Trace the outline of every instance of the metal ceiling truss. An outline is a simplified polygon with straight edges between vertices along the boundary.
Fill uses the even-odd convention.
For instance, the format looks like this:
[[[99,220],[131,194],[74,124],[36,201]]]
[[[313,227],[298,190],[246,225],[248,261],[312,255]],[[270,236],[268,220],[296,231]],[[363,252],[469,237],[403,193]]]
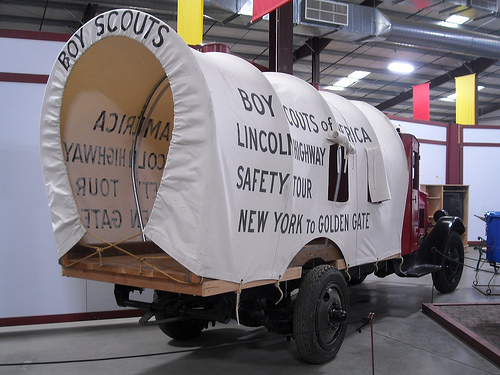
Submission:
[[[293,35],[293,48],[294,74],[311,83],[329,85],[355,70],[369,70],[371,74],[353,86],[344,90],[341,94],[349,99],[363,100],[389,113],[412,117],[412,86],[431,81],[431,118],[435,121],[454,121],[454,103],[443,102],[437,99],[454,91],[453,76],[478,72],[479,83],[487,88],[479,93],[479,116],[500,110],[500,65],[494,56],[483,56],[492,53],[500,54],[500,25],[497,11],[482,8],[484,4],[469,4],[468,8],[461,4],[466,0],[453,0],[437,1],[420,9],[418,0],[387,1],[365,0],[358,4],[353,3],[360,0],[347,0],[346,4],[355,11],[382,14],[396,27],[389,32],[370,32],[366,35],[345,34],[350,38],[341,38],[343,32],[359,29],[366,33],[366,25],[352,23],[345,29],[331,28],[338,31],[328,36]],[[110,0],[98,3],[76,0],[1,0],[0,5],[0,28],[12,28],[35,31],[41,27],[42,31],[73,33],[85,22],[98,14],[117,7],[138,9],[150,13],[176,27],[177,0]],[[258,64],[268,66],[269,52],[269,21],[262,21],[252,24],[249,16],[237,14],[246,0],[205,0],[205,14],[204,41],[225,43],[231,48],[231,52]],[[435,30],[452,35],[467,36],[479,34],[486,45],[485,52],[479,55],[467,46],[450,48],[427,44],[425,38],[437,38],[432,34]],[[430,24],[457,12],[472,15],[474,19],[454,32]],[[395,75],[384,68],[395,59],[410,61],[415,65],[415,72],[407,76]],[[406,37],[407,33],[420,35],[419,39]],[[457,43],[464,42],[458,36]],[[407,45],[408,40],[415,45]]]

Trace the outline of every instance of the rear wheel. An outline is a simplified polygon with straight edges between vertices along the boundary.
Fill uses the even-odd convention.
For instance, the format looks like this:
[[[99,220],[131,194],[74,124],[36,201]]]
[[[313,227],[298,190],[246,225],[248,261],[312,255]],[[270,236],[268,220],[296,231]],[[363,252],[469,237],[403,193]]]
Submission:
[[[162,332],[173,339],[181,341],[190,339],[198,336],[205,327],[206,329],[206,322],[203,320],[191,318],[187,318],[184,320],[176,320],[172,322],[164,323],[158,325]],[[156,291],[155,290],[153,299],[156,303],[160,298],[164,299],[175,298],[178,294],[166,292]],[[175,317],[163,312],[159,312],[155,314],[155,320],[162,320]]]
[[[365,274],[360,274],[362,275],[357,274],[355,275],[350,275],[350,278],[348,278],[347,283],[349,285],[356,285],[360,284],[366,279],[367,275]]]
[[[326,362],[334,358],[340,348],[346,333],[346,327],[343,323],[346,319],[349,302],[347,286],[343,275],[334,267],[327,265],[322,265],[314,268],[304,277],[297,296],[293,320],[295,338],[299,352],[306,362],[319,364]]]
[[[442,268],[438,271],[432,274],[433,283],[437,290],[443,293],[448,293],[455,290],[460,280],[463,271],[464,257],[464,249],[462,240],[459,234],[453,231],[452,231],[449,236],[446,243],[442,264]]]

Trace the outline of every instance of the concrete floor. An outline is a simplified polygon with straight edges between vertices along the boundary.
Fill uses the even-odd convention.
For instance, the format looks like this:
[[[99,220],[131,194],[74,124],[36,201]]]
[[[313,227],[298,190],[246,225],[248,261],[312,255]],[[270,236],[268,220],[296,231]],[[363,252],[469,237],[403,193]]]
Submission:
[[[228,325],[220,324],[203,332],[200,337],[186,343],[173,342],[155,326],[139,326],[136,318],[114,320],[0,328],[0,363],[27,363],[19,366],[0,367],[0,374],[109,374],[228,374],[326,374],[372,374],[370,334],[369,326],[363,328],[362,333],[355,332],[359,324],[350,325],[342,347],[334,360],[324,365],[308,365],[300,360],[294,341],[268,340],[218,348],[208,348],[217,345],[273,337],[263,328],[246,328],[233,322]],[[461,374],[500,374],[500,368],[494,364],[421,312],[422,303],[437,303],[458,302],[463,303],[500,302],[500,296],[485,296],[473,288],[474,270],[466,267],[461,283],[454,293],[443,295],[433,289],[430,276],[417,279],[402,279],[393,275],[382,280],[372,275],[360,285],[350,288],[351,308],[350,321],[365,317],[371,312],[375,313],[374,332],[375,374]],[[79,363],[27,365],[31,362],[63,361],[78,359],[95,359],[188,350],[200,347],[207,349],[155,356]],[[468,265],[475,266],[477,254],[473,249],[466,254]],[[500,275],[496,283],[500,285]]]

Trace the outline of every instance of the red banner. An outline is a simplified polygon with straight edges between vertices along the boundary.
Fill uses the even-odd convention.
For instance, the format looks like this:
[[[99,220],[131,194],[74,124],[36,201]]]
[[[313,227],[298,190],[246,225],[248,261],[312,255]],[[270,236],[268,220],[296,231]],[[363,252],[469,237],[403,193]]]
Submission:
[[[280,7],[286,3],[290,2],[292,0],[253,0],[253,10],[252,23],[269,13]]]
[[[428,121],[430,120],[430,83],[427,83],[419,85],[413,86],[413,118]]]

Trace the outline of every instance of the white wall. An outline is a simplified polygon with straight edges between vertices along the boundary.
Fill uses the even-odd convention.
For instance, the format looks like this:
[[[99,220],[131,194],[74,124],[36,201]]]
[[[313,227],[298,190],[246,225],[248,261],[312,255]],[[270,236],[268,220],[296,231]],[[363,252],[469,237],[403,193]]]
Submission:
[[[493,128],[463,127],[463,158],[464,162],[463,169],[463,183],[470,186],[469,191],[469,241],[477,241],[478,236],[485,238],[485,223],[473,215],[484,216],[485,211],[500,211],[500,170],[499,166],[500,154],[500,128]]]
[[[473,215],[484,216],[485,211],[500,211],[500,195],[497,190],[500,185],[500,170],[498,166],[498,160],[500,160],[500,129],[496,127],[462,126],[463,132],[462,142],[463,148],[463,185],[469,185],[468,241],[477,241],[478,237],[485,237],[485,227],[484,222]],[[441,144],[425,143],[429,141],[438,142],[447,142],[447,126],[417,123],[409,121],[391,120],[396,124],[417,137],[421,143],[420,147],[421,151],[420,180],[421,184],[445,184],[446,178],[446,146]]]
[[[425,143],[430,141],[435,142],[446,142],[447,138],[447,128],[444,126],[440,126],[411,122],[412,121],[391,120],[396,126],[400,126],[403,131],[414,135],[420,142],[420,184],[445,184],[446,180],[446,144]]]
[[[82,312],[114,310],[119,309],[114,301],[113,285],[62,277],[57,258],[56,244],[52,231],[49,211],[43,181],[39,151],[39,123],[41,106],[45,88],[44,84],[0,82],[0,159],[0,223],[2,242],[0,246],[0,318],[58,314]],[[0,38],[0,73],[48,74],[64,43],[58,42]]]

